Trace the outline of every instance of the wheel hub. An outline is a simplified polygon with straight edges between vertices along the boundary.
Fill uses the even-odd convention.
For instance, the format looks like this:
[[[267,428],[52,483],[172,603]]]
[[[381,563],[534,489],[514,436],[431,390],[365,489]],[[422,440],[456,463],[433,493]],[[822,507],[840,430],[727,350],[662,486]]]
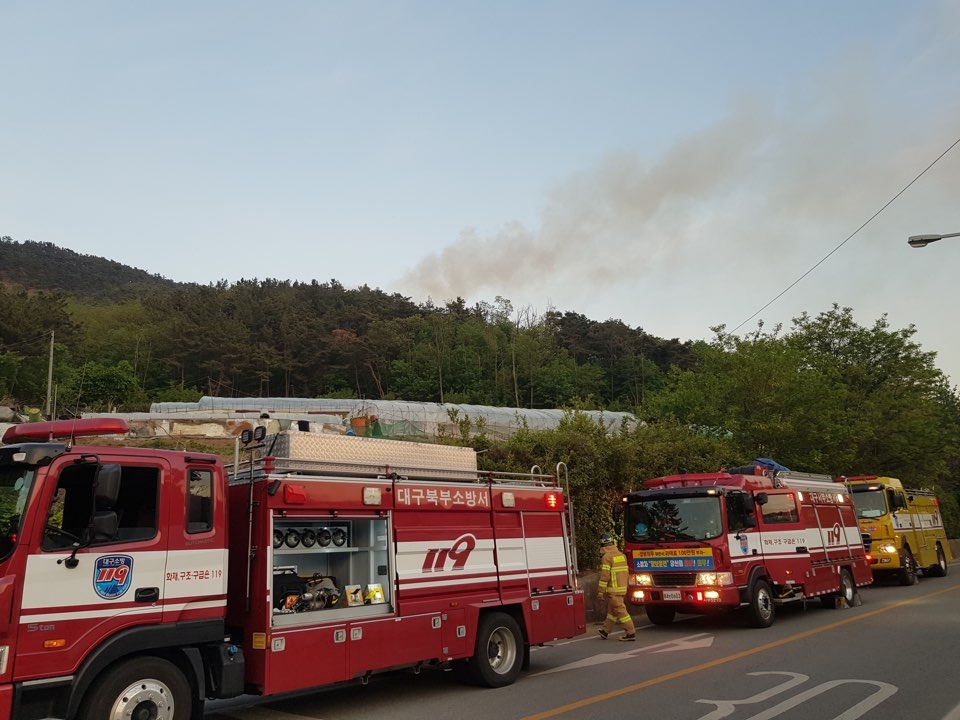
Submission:
[[[505,672],[512,666],[514,658],[514,653],[512,645],[512,636],[501,630],[497,630],[491,637],[487,647],[489,664],[492,669],[499,673]]]
[[[174,705],[171,691],[166,685],[156,680],[149,679],[130,684],[117,699],[111,711],[109,720],[171,720],[174,716]]]

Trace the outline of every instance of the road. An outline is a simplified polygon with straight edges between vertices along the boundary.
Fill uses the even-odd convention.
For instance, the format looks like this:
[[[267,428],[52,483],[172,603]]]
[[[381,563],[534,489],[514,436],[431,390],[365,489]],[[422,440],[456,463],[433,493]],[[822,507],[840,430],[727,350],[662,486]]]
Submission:
[[[862,606],[827,610],[811,602],[807,608],[781,608],[772,628],[756,630],[735,614],[711,618],[681,616],[670,626],[654,627],[639,616],[637,643],[599,640],[592,625],[588,635],[532,651],[531,669],[510,687],[494,690],[461,686],[449,672],[431,668],[420,673],[402,672],[375,677],[366,687],[352,684],[294,697],[255,702],[248,699],[208,704],[207,720],[413,720],[458,718],[462,720],[660,718],[667,720],[857,720],[960,720],[960,684],[956,674],[960,636],[960,565],[954,565],[946,578],[923,578],[917,586],[880,585],[861,590]],[[324,662],[318,655],[303,662]]]

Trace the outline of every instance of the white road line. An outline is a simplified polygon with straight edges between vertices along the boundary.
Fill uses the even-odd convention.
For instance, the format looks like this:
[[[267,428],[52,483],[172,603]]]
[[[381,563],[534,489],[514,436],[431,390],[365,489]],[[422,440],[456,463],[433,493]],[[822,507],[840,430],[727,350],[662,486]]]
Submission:
[[[960,702],[955,707],[948,712],[945,716],[943,716],[942,720],[960,720]]]

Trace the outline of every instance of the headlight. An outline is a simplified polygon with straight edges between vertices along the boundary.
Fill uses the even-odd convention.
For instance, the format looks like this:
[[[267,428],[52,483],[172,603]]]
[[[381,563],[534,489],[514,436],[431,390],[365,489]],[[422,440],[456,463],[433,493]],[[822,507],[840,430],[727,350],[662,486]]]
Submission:
[[[713,586],[727,586],[733,584],[733,580],[732,573],[728,572],[722,572],[716,573],[712,572],[698,573],[696,577],[696,585]]]
[[[647,573],[641,573],[634,576],[634,585],[648,587],[653,586],[653,579],[651,574]]]
[[[879,546],[878,550],[883,553],[892,554],[896,554],[897,550],[895,546],[890,544],[884,544]]]

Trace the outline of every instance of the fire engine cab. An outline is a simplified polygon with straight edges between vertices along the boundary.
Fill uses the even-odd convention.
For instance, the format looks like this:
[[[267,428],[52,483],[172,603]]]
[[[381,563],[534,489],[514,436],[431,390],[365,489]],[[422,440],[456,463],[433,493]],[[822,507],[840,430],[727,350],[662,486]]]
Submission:
[[[577,584],[568,505],[558,475],[478,472],[475,452],[467,448],[294,431],[264,437],[262,427],[238,440],[232,472],[214,454],[75,443],[79,439],[128,431],[119,418],[18,424],[4,434],[0,457],[0,720],[116,720],[133,717],[161,720],[201,718],[205,698],[225,698],[247,693],[268,695],[368,677],[381,670],[450,663],[466,680],[493,687],[512,683],[529,660],[529,647],[584,632],[584,600]]]
[[[760,464],[721,472],[667,476],[646,481],[642,489],[623,496],[625,550],[631,569],[627,598],[634,606],[642,606],[652,623],[670,624],[677,613],[700,614],[745,607],[755,627],[771,626],[777,605],[819,598],[824,606],[834,607],[839,603],[854,604],[857,587],[871,584],[872,578],[850,495],[827,476],[764,469]]]

